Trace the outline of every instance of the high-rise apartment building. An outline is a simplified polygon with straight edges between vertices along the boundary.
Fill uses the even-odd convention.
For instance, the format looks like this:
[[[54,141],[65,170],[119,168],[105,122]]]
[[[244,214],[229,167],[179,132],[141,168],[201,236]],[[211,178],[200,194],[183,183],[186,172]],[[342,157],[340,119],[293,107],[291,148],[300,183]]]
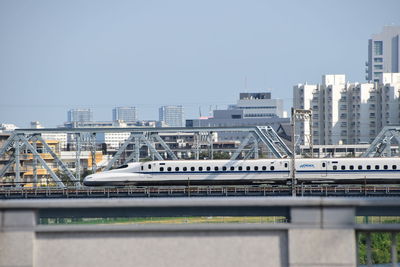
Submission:
[[[170,127],[183,127],[184,125],[184,111],[182,106],[178,105],[171,105],[167,106],[163,106],[159,108],[159,120],[161,124],[165,124]]]
[[[117,121],[121,120],[125,122],[133,122],[137,121],[137,116],[136,107],[117,107],[113,109],[112,113],[113,121]]]
[[[302,109],[312,109],[312,131],[313,143],[321,145],[340,144],[349,144],[368,143],[372,141],[384,126],[396,124],[400,124],[399,111],[399,107],[400,73],[383,73],[380,77],[380,83],[349,83],[345,82],[345,75],[324,75],[321,84],[314,85],[300,84],[294,86],[293,93],[294,100],[292,107]],[[300,137],[300,143],[307,144],[307,137],[309,134],[309,127],[301,122],[297,124],[296,131]]]
[[[91,110],[89,109],[72,109],[68,111],[68,122],[87,122],[92,121],[92,119],[93,115]]]
[[[400,71],[400,26],[385,26],[382,32],[378,34],[373,34],[371,39],[369,39],[368,46],[368,60],[366,63],[367,68],[366,71],[367,74],[366,79],[371,82],[383,82],[380,78],[382,75],[382,73],[396,73]]]

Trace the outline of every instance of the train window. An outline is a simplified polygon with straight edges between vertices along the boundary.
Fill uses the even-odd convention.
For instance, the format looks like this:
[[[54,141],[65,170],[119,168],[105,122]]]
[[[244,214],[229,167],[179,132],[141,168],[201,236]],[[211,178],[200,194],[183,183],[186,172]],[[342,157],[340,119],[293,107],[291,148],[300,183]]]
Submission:
[[[345,165],[341,165],[341,170],[345,170],[346,169]]]
[[[326,162],[322,163],[322,167],[326,167],[326,163],[324,163]]]
[[[144,169],[144,167],[142,165],[141,168],[142,172]]]
[[[384,165],[384,169],[387,170],[388,169],[388,165]]]
[[[337,170],[337,166],[335,164],[333,167],[333,170]]]
[[[362,165],[358,165],[358,170],[362,170]]]
[[[160,167],[160,171],[163,172],[164,171],[164,167]]]
[[[231,166],[230,169],[232,171],[234,171],[235,168],[233,167],[235,166]]]
[[[168,167],[167,170],[170,171],[173,169],[170,167]]]
[[[258,166],[255,166],[254,169],[256,171],[258,171]]]
[[[195,167],[191,167],[191,171],[195,171]]]
[[[274,170],[274,166],[270,166],[270,170],[273,171]]]
[[[227,169],[226,165],[225,167],[224,165],[222,168],[223,171],[226,171]]]
[[[203,167],[200,166],[198,169],[199,171],[203,171]]]
[[[175,171],[179,171],[179,167],[175,167]]]
[[[354,170],[354,166],[352,165],[350,165],[349,168],[350,170]]]
[[[396,165],[392,165],[392,169],[394,170],[398,168],[397,167]]]
[[[148,169],[151,169],[151,164],[148,164]]]
[[[183,171],[187,171],[187,167],[183,167]]]
[[[209,165],[206,169],[207,169],[208,172],[209,170],[210,172],[211,168]]]
[[[239,166],[238,169],[240,171],[242,171],[243,167],[241,166]]]
[[[370,164],[369,166],[368,164],[366,167],[367,170],[370,170],[371,168]]]
[[[217,167],[216,165],[214,168],[215,171],[218,171],[219,169],[218,165]]]
[[[248,171],[250,171],[250,166],[247,166],[246,169]]]
[[[288,163],[285,163],[284,166],[286,169],[288,167]]]
[[[129,165],[126,164],[122,165],[116,168],[117,169],[121,169],[129,167],[127,166]]]
[[[262,170],[264,171],[268,168],[266,166],[262,166]]]
[[[380,166],[379,165],[375,165],[375,169],[378,170],[379,170]]]

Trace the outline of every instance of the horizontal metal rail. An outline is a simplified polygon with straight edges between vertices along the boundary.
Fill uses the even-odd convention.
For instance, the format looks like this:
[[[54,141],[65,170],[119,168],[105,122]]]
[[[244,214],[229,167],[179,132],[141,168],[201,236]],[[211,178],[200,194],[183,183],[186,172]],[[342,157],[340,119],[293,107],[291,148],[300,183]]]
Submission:
[[[291,186],[258,185],[260,186],[243,185],[241,186],[157,186],[135,187],[123,187],[119,188],[113,187],[92,187],[70,188],[61,189],[56,187],[52,188],[41,187],[33,188],[22,188],[6,187],[0,188],[0,199],[28,199],[85,198],[125,198],[152,197],[156,198],[181,197],[243,197],[266,196],[291,196]],[[302,197],[367,197],[381,197],[400,196],[400,186],[371,185],[354,185],[338,186],[332,185],[328,186],[324,185],[317,185],[313,186],[296,186],[296,195]]]

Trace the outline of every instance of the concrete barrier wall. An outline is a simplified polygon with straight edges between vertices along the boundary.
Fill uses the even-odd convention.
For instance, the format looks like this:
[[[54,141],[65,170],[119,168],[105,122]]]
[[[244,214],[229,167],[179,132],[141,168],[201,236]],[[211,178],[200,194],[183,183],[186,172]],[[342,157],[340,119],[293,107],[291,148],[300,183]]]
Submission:
[[[356,266],[356,232],[359,227],[355,224],[354,217],[359,213],[367,213],[377,209],[376,213],[393,214],[400,212],[398,205],[380,201],[356,202],[345,202],[339,199],[326,201],[293,199],[268,200],[264,198],[235,200],[225,199],[199,200],[189,199],[155,201],[151,200],[112,200],[92,202],[86,200],[33,202],[15,201],[0,202],[0,266],[75,266],[108,266],[234,266]],[[204,214],[205,205],[214,213],[225,207],[225,212],[237,210],[237,216],[249,213],[243,207],[253,207],[254,216],[267,213],[281,214],[288,211],[290,222],[275,224],[223,224],[139,225],[37,225],[37,220],[42,214],[51,215],[52,210],[57,214],[74,215],[91,216],[88,209],[95,208],[93,215],[97,215],[103,206],[105,213],[111,205],[118,214],[117,209],[124,207],[123,213],[132,216],[126,208],[133,207],[132,212],[143,211],[143,207],[164,208],[163,215],[177,216],[183,207],[187,214],[189,206],[194,208],[189,215]],[[393,228],[400,229],[398,225]]]

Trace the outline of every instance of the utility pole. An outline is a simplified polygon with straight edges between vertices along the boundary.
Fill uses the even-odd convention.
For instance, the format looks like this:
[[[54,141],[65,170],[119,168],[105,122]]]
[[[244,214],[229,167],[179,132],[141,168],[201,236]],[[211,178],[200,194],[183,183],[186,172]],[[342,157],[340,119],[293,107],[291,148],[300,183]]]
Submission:
[[[310,108],[309,110],[305,109],[296,109],[292,108],[291,116],[292,124],[291,122],[292,130],[292,153],[291,172],[292,196],[296,196],[296,182],[297,184],[296,175],[295,161],[296,155],[296,120],[305,121],[305,120],[309,120],[309,131],[310,131],[308,136],[310,149],[310,153],[311,157],[313,157],[313,153],[312,120],[312,111]]]

